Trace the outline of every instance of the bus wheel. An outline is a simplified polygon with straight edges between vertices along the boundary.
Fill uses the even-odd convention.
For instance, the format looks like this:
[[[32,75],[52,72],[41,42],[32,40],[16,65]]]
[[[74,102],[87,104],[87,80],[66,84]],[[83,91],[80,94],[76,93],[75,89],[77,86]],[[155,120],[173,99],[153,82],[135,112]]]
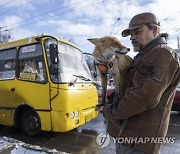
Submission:
[[[27,111],[22,115],[21,122],[22,131],[27,135],[30,136],[37,136],[40,132],[41,127],[40,120],[37,115],[33,110],[29,110]]]

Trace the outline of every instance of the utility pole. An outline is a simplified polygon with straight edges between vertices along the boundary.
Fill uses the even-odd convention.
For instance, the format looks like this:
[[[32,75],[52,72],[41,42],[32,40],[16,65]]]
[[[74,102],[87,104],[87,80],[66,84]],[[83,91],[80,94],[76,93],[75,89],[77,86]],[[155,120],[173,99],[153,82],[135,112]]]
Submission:
[[[177,36],[177,43],[178,51],[180,51],[180,47],[179,40],[179,36]]]
[[[0,27],[0,44],[4,43],[3,42],[3,35],[1,29],[2,31],[2,27]]]

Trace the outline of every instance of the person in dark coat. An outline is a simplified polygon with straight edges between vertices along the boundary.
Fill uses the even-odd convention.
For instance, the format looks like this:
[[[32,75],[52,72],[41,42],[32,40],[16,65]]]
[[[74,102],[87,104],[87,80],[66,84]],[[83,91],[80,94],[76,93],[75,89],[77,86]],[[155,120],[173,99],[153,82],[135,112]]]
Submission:
[[[101,108],[104,117],[109,121],[107,131],[110,135],[116,138],[121,138],[121,143],[116,142],[116,152],[119,154],[156,154],[160,153],[160,148],[164,141],[167,134],[172,104],[176,89],[177,86],[180,80],[180,64],[178,55],[168,46],[166,40],[160,36],[160,25],[157,20],[156,16],[152,13],[146,12],[134,16],[131,20],[128,28],[122,31],[122,36],[125,37],[129,36],[135,51],[138,53],[134,60],[132,68],[128,71],[128,76],[125,87],[125,91],[118,104],[109,104]],[[119,126],[115,125],[113,126],[114,121],[119,122]],[[123,121],[127,121],[126,125],[121,126]]]

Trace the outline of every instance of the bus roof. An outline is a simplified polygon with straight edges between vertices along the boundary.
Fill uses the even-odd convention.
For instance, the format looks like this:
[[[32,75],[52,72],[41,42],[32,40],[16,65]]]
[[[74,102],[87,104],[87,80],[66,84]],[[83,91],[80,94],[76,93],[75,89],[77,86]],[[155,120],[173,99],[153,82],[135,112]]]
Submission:
[[[77,48],[74,44],[62,38],[54,37],[50,35],[43,35],[43,34],[38,36],[34,36],[27,38],[21,39],[9,42],[8,42],[1,44],[0,45],[0,49],[4,49],[8,48],[17,47],[19,46],[33,43],[38,42],[38,37],[39,39],[42,38],[54,38],[61,42],[65,43]]]

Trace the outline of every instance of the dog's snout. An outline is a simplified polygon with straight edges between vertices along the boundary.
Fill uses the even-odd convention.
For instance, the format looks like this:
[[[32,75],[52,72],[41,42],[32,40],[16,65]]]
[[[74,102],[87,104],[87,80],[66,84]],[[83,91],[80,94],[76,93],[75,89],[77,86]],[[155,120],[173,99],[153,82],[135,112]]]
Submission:
[[[130,48],[127,48],[127,51],[130,51]]]

